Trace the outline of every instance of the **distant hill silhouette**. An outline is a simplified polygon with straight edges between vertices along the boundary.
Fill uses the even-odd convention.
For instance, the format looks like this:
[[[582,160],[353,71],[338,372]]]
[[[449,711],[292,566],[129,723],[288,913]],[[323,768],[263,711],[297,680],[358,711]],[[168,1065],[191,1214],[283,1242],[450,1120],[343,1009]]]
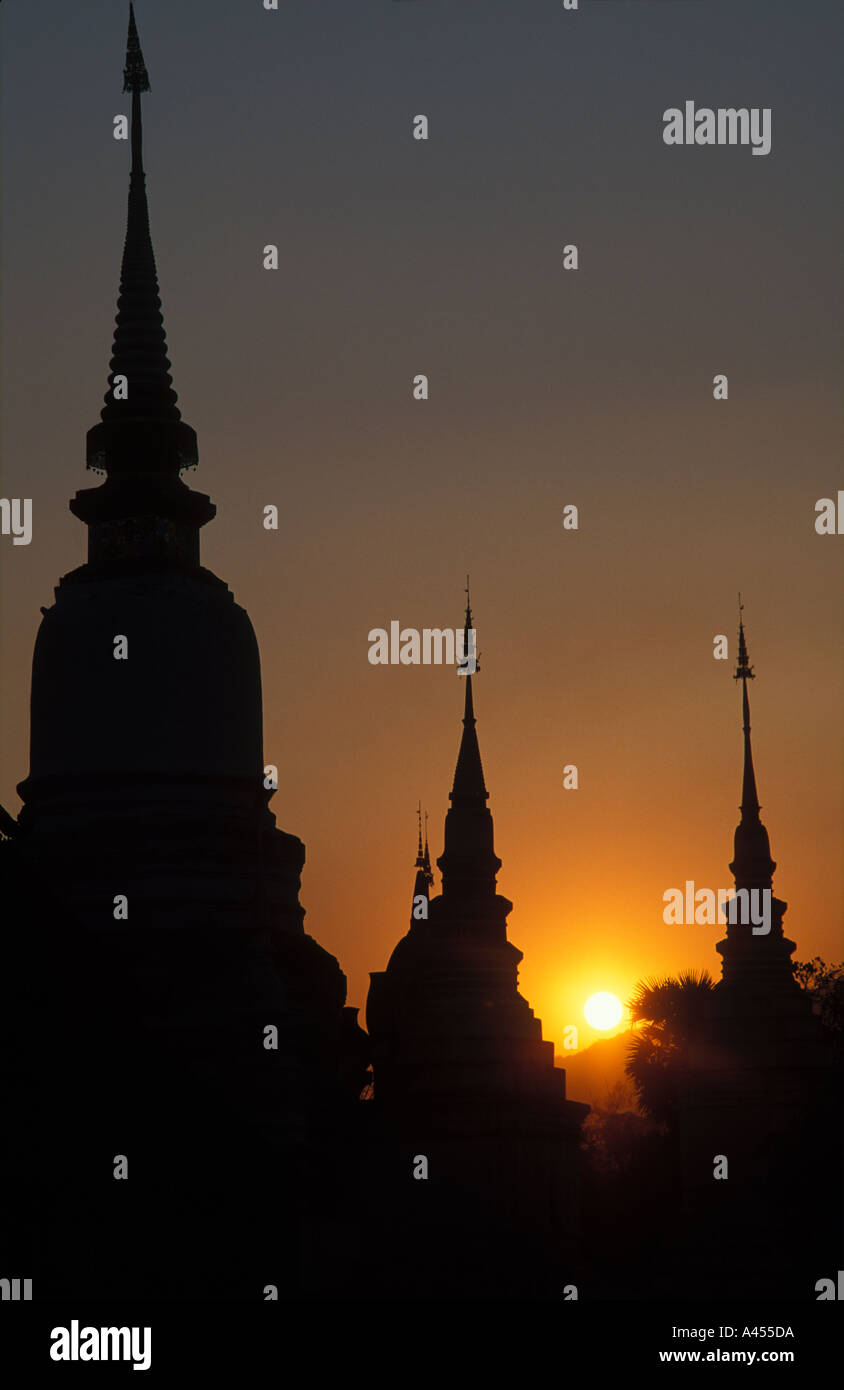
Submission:
[[[617,1097],[613,1098],[611,1108],[639,1112],[632,1084],[625,1074],[625,1064],[632,1031],[628,1029],[609,1038],[602,1038],[578,1052],[559,1054],[554,1063],[566,1070],[566,1094],[568,1098],[586,1102],[594,1108],[607,1108],[611,1090],[619,1086],[623,1088],[623,1103],[619,1106]]]

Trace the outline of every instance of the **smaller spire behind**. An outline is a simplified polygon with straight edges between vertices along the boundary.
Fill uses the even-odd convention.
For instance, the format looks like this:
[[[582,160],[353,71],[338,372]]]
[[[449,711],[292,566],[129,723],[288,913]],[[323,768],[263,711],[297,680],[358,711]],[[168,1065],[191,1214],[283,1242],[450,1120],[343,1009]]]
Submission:
[[[425,810],[424,815],[425,827],[424,842],[423,865],[427,874],[429,886],[433,886],[434,882],[434,878],[431,866],[428,838],[428,831],[427,827],[428,819],[428,814]]]
[[[416,871],[413,894],[413,904],[411,918],[411,928],[417,922],[427,920],[427,909],[425,909],[424,916],[420,914],[418,901],[421,896],[427,904],[430,895],[429,891],[433,883],[427,843],[427,829],[426,831],[424,849],[422,833],[422,811],[420,802],[417,807],[418,835],[418,842],[417,855],[414,867]]]
[[[422,822],[423,814],[420,801],[417,808],[418,832],[418,846],[415,867],[417,871],[417,884],[422,877],[429,889],[433,884],[433,875],[431,870],[427,832],[427,812],[424,813],[425,824],[424,847],[423,843]],[[427,889],[423,890],[417,888],[416,892],[425,891],[427,896]]]
[[[417,868],[422,867],[424,859],[423,852],[422,829],[422,818],[421,801],[419,801],[417,807],[418,835],[418,844],[416,864]]]

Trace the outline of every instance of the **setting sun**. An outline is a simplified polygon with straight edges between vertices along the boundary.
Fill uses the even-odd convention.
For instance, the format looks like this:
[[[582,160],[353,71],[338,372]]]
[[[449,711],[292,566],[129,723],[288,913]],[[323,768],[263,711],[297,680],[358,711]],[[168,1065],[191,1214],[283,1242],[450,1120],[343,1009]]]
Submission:
[[[584,1006],[584,1014],[589,1024],[597,1030],[608,1030],[614,1028],[622,1018],[622,1004],[616,996],[607,992],[599,992],[592,995],[586,1002]]]

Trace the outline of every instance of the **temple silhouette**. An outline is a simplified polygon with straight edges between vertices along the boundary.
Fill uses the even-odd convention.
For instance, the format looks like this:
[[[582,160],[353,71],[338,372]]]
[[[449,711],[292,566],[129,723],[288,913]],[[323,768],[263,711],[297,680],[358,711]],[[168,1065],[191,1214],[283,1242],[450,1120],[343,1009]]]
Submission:
[[[261,669],[253,625],[225,583],[200,563],[200,529],[215,517],[215,505],[181,478],[199,462],[196,433],[181,417],[170,371],[145,189],[141,101],[150,86],[131,5],[123,91],[131,93],[131,172],[115,331],[104,408],[87,437],[87,463],[103,480],[76,493],[69,508],[88,529],[87,562],[61,578],[38,631],[32,669],[30,759],[19,816],[0,815],[0,882],[8,919],[0,960],[0,1086],[8,1136],[0,1163],[6,1201],[0,1219],[1,1273],[33,1280],[33,1296],[180,1299],[520,1297],[602,1296],[581,1199],[583,1104],[566,1097],[566,1076],[517,982],[522,954],[506,935],[511,903],[497,891],[498,859],[477,733],[472,674],[465,675],[463,726],[445,823],[439,894],[420,825],[410,919],[384,970],[372,972],[364,1033],[338,961],[306,932],[299,893],[305,846],[275,822],[263,761]],[[663,1245],[670,1266],[652,1281],[629,1249],[601,1246],[600,1257],[629,1273],[630,1297],[660,1293],[694,1267],[694,1296],[807,1293],[840,1259],[840,1156],[841,1078],[790,964],[795,945],[783,935],[784,904],[775,898],[769,935],[732,923],[718,946],[724,972],[690,1052],[683,1088],[678,1180],[683,1215]],[[771,889],[775,866],[760,814],[751,750],[748,682],[753,676],[741,623],[738,669],[744,704],[744,782],[732,869],[738,889]],[[830,1214],[829,1230],[807,1232],[802,1206],[820,1194]],[[713,1182],[713,1157],[729,1156],[729,1182]]]
[[[131,93],[131,173],[117,315],[105,406],[87,438],[87,463],[106,480],[75,495],[70,509],[88,528],[88,562],[62,578],[40,627],[32,666],[30,772],[18,789],[24,805],[4,847],[4,882],[14,885],[21,940],[8,964],[10,1056],[20,1058],[29,1078],[17,1086],[21,1131],[49,1165],[39,1185],[56,1194],[54,1209],[33,1194],[36,1210],[6,1216],[16,1227],[3,1241],[40,1290],[152,1296],[261,1296],[261,1288],[306,1289],[325,1266],[322,1236],[338,1224],[332,1205],[343,1184],[326,1176],[342,1147],[338,1134],[366,1076],[355,1010],[345,1009],[346,980],[337,962],[305,932],[298,894],[305,849],[298,837],[277,828],[264,784],[260,663],[252,624],[223,581],[200,564],[199,533],[216,508],[179,476],[198,461],[196,433],[181,418],[171,380],[150,230],[143,163],[141,99],[149,83],[131,6],[123,90]],[[21,978],[39,985],[23,1014],[17,992]],[[126,1157],[129,1179],[114,1179],[113,1159]],[[50,1074],[55,1049],[65,1073],[57,1082]]]
[[[395,947],[385,971],[372,973],[367,1012],[374,1076],[374,1118],[381,1140],[394,1151],[388,1268],[395,1288],[395,1270],[403,1269],[404,1287],[422,1296],[434,1287],[452,1297],[546,1292],[572,1282],[575,1270],[580,1127],[589,1107],[565,1098],[565,1072],[554,1065],[554,1043],[542,1039],[541,1024],[518,989],[518,966],[523,954],[507,939],[506,920],[513,904],[496,892],[497,858],[474,715],[472,675],[466,673],[463,728],[445,826],[445,850],[436,863],[442,875],[442,893],[431,899],[432,876],[427,848],[419,841],[410,928]],[[408,1183],[415,1156],[426,1160],[428,1178]],[[464,651],[474,622],[467,601]]]
[[[813,1268],[818,1279],[839,1266],[842,1249],[842,1132],[844,1128],[841,1075],[810,999],[795,979],[791,959],[797,945],[784,935],[783,918],[788,905],[773,894],[774,863],[767,830],[762,822],[752,752],[748,682],[756,676],[749,660],[743,620],[739,618],[737,679],[742,691],[743,768],[740,819],[734,835],[734,857],[729,866],[738,896],[749,896],[728,915],[726,936],[715,946],[722,958],[722,970],[690,1048],[680,1113],[684,1217],[697,1259],[692,1284],[704,1296],[739,1297],[750,1288],[761,1298],[806,1297]],[[770,894],[769,931],[752,924],[750,894]],[[729,1176],[714,1179],[713,1172],[719,1154],[727,1159]],[[806,1219],[818,1202],[822,1210],[819,1220]]]

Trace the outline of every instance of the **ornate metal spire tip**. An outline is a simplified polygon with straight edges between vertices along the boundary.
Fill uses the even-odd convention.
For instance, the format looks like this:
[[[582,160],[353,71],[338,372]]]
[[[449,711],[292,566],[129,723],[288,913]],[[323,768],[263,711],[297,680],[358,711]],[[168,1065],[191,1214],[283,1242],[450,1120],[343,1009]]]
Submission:
[[[135,21],[133,6],[130,2],[130,11],[127,43],[126,64],[124,68],[124,92],[142,92],[150,90],[148,73],[144,62]]]
[[[738,664],[734,676],[734,680],[745,679],[755,679],[753,668],[749,662],[742,617],[743,606],[739,592],[739,623],[738,646]]]

